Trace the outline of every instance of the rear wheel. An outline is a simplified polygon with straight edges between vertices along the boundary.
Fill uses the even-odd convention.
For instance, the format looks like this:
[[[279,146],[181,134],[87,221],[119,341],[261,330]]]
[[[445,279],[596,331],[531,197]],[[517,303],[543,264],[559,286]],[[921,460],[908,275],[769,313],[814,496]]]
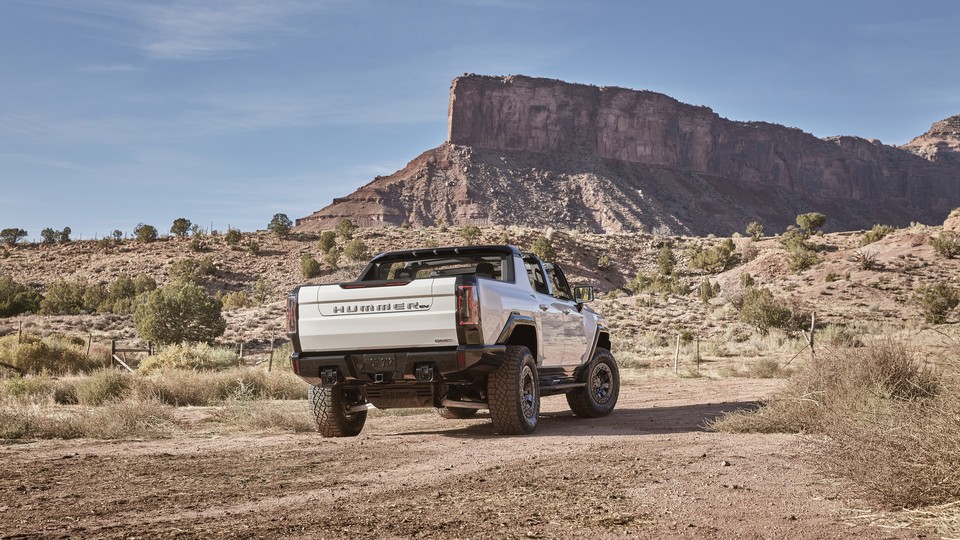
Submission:
[[[508,346],[503,363],[490,373],[488,381],[488,404],[495,431],[505,435],[530,434],[535,430],[540,406],[539,381],[535,360],[527,347],[521,346]]]
[[[446,419],[465,419],[470,418],[476,415],[479,409],[456,407],[440,407],[435,409],[439,416]]]
[[[314,385],[309,388],[309,397],[318,430],[323,437],[350,437],[358,435],[364,426],[368,411],[349,412],[350,408],[365,403],[361,390],[347,389],[340,385],[336,385],[328,387]]]
[[[577,416],[591,418],[606,416],[612,412],[618,399],[620,383],[619,372],[616,361],[612,354],[606,349],[598,347],[591,362],[586,369],[586,387],[578,388],[567,393],[566,398],[571,409]]]

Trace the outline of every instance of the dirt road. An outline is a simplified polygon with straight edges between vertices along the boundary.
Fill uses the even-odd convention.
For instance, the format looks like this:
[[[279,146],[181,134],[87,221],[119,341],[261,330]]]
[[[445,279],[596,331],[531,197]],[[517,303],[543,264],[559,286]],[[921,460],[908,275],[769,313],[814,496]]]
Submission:
[[[854,520],[866,503],[846,500],[842,486],[822,478],[802,458],[801,438],[787,435],[735,435],[704,432],[703,420],[769,395],[779,381],[735,379],[643,380],[625,385],[617,411],[607,419],[585,420],[574,417],[562,397],[545,398],[540,426],[532,437],[495,437],[488,419],[444,420],[432,414],[370,417],[360,438],[324,440],[314,433],[291,435],[212,435],[199,430],[174,439],[143,441],[43,441],[0,446],[0,538],[84,537],[89,538],[444,538],[852,538],[916,538],[917,531],[875,529]]]

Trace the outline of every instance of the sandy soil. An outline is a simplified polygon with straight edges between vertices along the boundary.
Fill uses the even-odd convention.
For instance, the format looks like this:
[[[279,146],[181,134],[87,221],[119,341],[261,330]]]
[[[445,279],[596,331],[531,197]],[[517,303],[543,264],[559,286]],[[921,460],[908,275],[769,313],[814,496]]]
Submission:
[[[855,519],[866,510],[866,502],[845,499],[843,486],[823,479],[803,457],[802,439],[789,435],[736,435],[705,432],[702,421],[769,395],[781,382],[773,380],[720,379],[657,379],[627,383],[616,411],[605,419],[586,420],[573,417],[562,397],[544,398],[542,422],[532,437],[501,437],[494,435],[488,419],[444,420],[432,414],[372,416],[361,436],[351,439],[321,439],[317,434],[213,436],[198,430],[174,439],[142,441],[42,441],[0,446],[0,538],[86,537],[91,538],[531,538],[916,538],[919,532],[872,528]]]

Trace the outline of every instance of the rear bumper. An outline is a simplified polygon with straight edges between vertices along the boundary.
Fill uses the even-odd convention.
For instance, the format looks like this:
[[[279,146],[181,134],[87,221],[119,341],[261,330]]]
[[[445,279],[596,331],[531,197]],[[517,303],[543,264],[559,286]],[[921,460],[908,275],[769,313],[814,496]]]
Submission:
[[[294,371],[309,384],[319,385],[330,382],[331,370],[335,370],[337,382],[356,384],[425,383],[429,382],[462,383],[474,382],[485,373],[501,364],[507,346],[501,345],[485,346],[463,346],[432,349],[372,351],[355,351],[324,353],[295,352],[291,355]]]

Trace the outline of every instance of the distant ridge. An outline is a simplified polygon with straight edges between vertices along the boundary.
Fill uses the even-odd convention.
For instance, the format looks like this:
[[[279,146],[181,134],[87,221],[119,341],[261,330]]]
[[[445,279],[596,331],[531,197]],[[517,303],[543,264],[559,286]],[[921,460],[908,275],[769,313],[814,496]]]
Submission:
[[[743,230],[750,221],[759,221],[772,230],[783,230],[799,212],[820,211],[829,215],[828,230],[862,229],[880,223],[902,226],[914,221],[939,224],[960,201],[960,115],[934,124],[930,131],[900,148],[873,140],[847,136],[820,139],[800,130],[763,122],[737,122],[722,118],[709,108],[688,105],[662,94],[520,76],[497,77],[464,74],[451,85],[447,142],[422,154],[391,176],[381,177],[297,222],[299,231],[330,228],[346,217],[362,226],[451,224],[547,226],[603,232],[643,231],[667,234],[727,234]]]

